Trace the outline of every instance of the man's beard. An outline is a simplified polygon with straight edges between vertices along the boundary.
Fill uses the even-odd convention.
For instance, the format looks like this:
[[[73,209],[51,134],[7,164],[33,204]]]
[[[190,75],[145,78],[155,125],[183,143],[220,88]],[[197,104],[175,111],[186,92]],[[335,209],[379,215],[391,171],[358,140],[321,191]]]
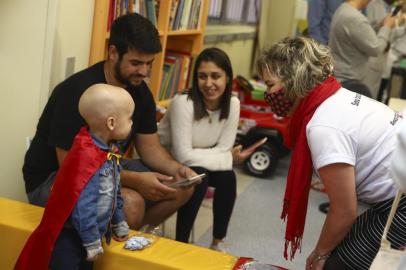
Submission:
[[[132,87],[136,87],[140,85],[142,81],[141,81],[137,84],[133,84],[130,80],[122,75],[120,67],[122,61],[120,60],[115,64],[114,69],[114,75],[117,81],[119,81],[119,82],[127,87],[132,86]]]

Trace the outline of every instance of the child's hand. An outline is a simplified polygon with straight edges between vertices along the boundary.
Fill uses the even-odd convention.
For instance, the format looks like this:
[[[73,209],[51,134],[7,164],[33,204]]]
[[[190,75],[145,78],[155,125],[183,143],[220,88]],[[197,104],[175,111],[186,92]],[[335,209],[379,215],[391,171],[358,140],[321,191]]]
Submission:
[[[113,239],[118,242],[122,242],[127,240],[128,239],[128,235],[122,237],[118,237],[115,235],[113,235]]]
[[[123,241],[127,240],[129,232],[129,227],[126,221],[123,221],[119,223],[112,226],[113,233],[113,239],[120,242]]]
[[[102,241],[98,240],[97,241],[87,244],[84,245],[87,253],[87,257],[86,260],[89,261],[94,261],[98,259],[104,252],[102,246],[101,247],[101,242]]]

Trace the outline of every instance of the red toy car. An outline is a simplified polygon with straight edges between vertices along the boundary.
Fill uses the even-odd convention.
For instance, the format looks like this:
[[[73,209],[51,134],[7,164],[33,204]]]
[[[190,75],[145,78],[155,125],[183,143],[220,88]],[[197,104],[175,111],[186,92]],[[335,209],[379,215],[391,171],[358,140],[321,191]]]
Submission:
[[[288,118],[282,118],[275,115],[271,112],[268,104],[264,101],[263,92],[257,93],[255,98],[253,98],[254,89],[253,85],[241,76],[237,76],[233,83],[233,90],[237,93],[240,100],[241,107],[240,112],[240,121],[236,143],[241,144],[245,147],[249,146],[267,136],[267,142],[257,148],[253,154],[244,162],[244,167],[249,174],[259,177],[265,177],[269,175],[275,170],[279,158],[286,155],[289,151],[285,143],[285,139],[288,133]]]

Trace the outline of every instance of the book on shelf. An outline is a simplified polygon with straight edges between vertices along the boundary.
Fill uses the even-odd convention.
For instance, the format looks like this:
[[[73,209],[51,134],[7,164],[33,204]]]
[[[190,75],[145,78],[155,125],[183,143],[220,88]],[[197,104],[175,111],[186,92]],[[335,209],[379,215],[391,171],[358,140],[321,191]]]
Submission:
[[[178,5],[179,1],[180,0],[172,0],[170,9],[169,22],[169,29],[173,29],[174,22],[176,15]]]
[[[157,24],[157,20],[160,0],[110,0],[109,10],[108,14],[107,31],[110,31],[111,23],[118,17],[130,13],[137,13],[147,18],[156,26]]]
[[[189,68],[186,81],[185,88],[186,89],[190,89],[192,87],[193,81],[193,71],[195,67],[196,57],[197,59],[197,54],[193,54],[190,59]]]
[[[188,23],[190,16],[192,4],[193,0],[183,0],[185,1],[184,6],[181,17],[179,26],[179,30],[184,30],[188,28]]]
[[[201,0],[174,0],[171,6],[169,26],[169,30],[177,30],[196,29],[198,26],[200,14],[201,4]]]
[[[191,76],[192,57],[190,53],[181,52],[175,51],[167,51],[165,57],[164,62],[163,73],[160,90],[158,96],[159,100],[163,100],[171,98],[178,92],[188,88],[188,80]]]
[[[194,0],[193,4],[191,11],[191,15],[188,26],[189,29],[196,29],[200,28],[199,21],[201,9],[201,0]]]
[[[179,67],[179,78],[178,89],[181,90],[185,89],[187,85],[186,84],[190,65],[191,59],[191,54],[189,53],[180,52],[176,51],[167,51],[166,54],[167,55],[178,59]]]
[[[159,93],[159,100],[163,100],[167,99],[167,91],[170,77],[172,72],[172,68],[173,66],[168,63],[164,63],[163,68],[163,72],[160,90]]]
[[[153,0],[144,0],[146,1],[146,5],[147,17],[156,27],[157,23],[157,20],[155,6],[156,5],[155,2],[157,1]]]
[[[183,11],[184,5],[185,0],[179,0],[178,6],[177,6],[175,18],[171,30],[177,30],[179,28],[181,17]]]
[[[114,19],[115,9],[115,0],[110,0],[109,5],[108,17],[107,22],[107,32],[111,31],[110,30],[111,24]]]

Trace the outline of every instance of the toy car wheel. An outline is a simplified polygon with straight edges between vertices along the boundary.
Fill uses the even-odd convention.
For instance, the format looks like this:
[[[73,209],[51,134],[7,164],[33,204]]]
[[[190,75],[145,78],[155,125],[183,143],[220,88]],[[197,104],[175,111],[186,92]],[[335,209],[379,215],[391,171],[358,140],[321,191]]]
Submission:
[[[247,172],[251,175],[259,177],[265,177],[270,175],[275,169],[279,158],[276,149],[273,145],[269,144],[265,144],[257,148],[253,154],[245,161],[244,166]]]

